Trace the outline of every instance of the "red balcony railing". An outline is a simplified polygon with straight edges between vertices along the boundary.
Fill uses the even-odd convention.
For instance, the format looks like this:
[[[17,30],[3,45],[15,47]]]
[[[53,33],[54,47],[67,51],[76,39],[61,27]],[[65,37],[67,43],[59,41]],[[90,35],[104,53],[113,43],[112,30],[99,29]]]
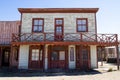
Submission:
[[[13,34],[12,37],[12,42],[60,42],[58,41],[67,42],[89,42],[104,43],[118,43],[118,39],[117,41],[118,37],[117,39],[117,34],[98,34],[84,33],[65,33],[62,37],[62,39],[58,38],[58,37],[56,38],[54,34],[55,33],[22,33],[20,34]]]

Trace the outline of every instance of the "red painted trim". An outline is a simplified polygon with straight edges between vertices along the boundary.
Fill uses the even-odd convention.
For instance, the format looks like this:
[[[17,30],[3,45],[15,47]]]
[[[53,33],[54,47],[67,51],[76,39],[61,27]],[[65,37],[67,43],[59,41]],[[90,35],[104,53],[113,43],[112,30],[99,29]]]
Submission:
[[[18,8],[18,11],[22,13],[96,13],[97,12],[99,8]]]
[[[33,18],[32,21],[32,33],[43,33],[44,31],[44,18]],[[43,20],[43,22],[41,26],[42,26],[42,31],[41,32],[37,31],[34,31],[34,20]],[[40,25],[35,25],[38,26]]]
[[[88,18],[77,18],[76,21],[76,32],[88,32]],[[77,21],[79,20],[86,20],[86,31],[78,31],[78,25]]]

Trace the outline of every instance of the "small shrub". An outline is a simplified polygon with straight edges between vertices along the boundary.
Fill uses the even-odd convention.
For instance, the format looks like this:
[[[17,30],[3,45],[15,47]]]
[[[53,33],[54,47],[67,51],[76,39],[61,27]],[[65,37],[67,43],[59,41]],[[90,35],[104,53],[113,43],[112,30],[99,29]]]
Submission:
[[[109,67],[108,72],[112,72],[113,70],[114,69],[110,68]]]

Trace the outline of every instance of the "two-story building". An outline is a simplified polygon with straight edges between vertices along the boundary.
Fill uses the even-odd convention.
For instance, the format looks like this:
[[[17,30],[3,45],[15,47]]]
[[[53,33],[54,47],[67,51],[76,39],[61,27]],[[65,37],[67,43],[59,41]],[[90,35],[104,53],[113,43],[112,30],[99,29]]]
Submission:
[[[97,60],[97,46],[114,46],[118,45],[117,38],[117,34],[97,34],[97,29],[96,14],[98,10],[98,8],[20,8],[18,9],[21,14],[21,25],[20,34],[13,34],[12,38],[12,42],[11,57],[13,53],[14,46],[18,46],[19,47],[18,68],[21,69],[46,69],[44,70],[53,69],[86,69],[97,68],[98,65]],[[11,67],[13,64],[11,59],[11,61]]]

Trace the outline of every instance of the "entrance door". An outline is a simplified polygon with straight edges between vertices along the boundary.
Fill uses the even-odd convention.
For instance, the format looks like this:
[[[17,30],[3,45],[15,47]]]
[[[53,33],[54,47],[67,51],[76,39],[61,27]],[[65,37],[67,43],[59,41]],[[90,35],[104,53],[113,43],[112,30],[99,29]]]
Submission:
[[[50,56],[51,60],[51,68],[56,69],[54,68],[65,69],[65,61],[66,63],[65,58],[65,51],[53,51],[51,54],[51,58]]]
[[[34,69],[43,69],[43,50],[39,48],[32,48],[30,51],[30,57],[29,64],[29,68]]]
[[[9,66],[9,62],[10,50],[3,49],[5,50],[3,50],[2,59],[2,66]]]
[[[77,48],[76,58],[77,56],[76,61],[76,68],[83,69],[81,70],[89,69],[89,65],[90,63],[89,62],[90,58],[88,57],[90,57],[89,53],[90,55],[89,51],[89,47],[88,46],[84,47],[86,46],[77,46],[76,50]]]
[[[55,35],[54,33],[55,36],[55,40],[59,41],[63,40],[63,18],[56,18],[55,21]]]

